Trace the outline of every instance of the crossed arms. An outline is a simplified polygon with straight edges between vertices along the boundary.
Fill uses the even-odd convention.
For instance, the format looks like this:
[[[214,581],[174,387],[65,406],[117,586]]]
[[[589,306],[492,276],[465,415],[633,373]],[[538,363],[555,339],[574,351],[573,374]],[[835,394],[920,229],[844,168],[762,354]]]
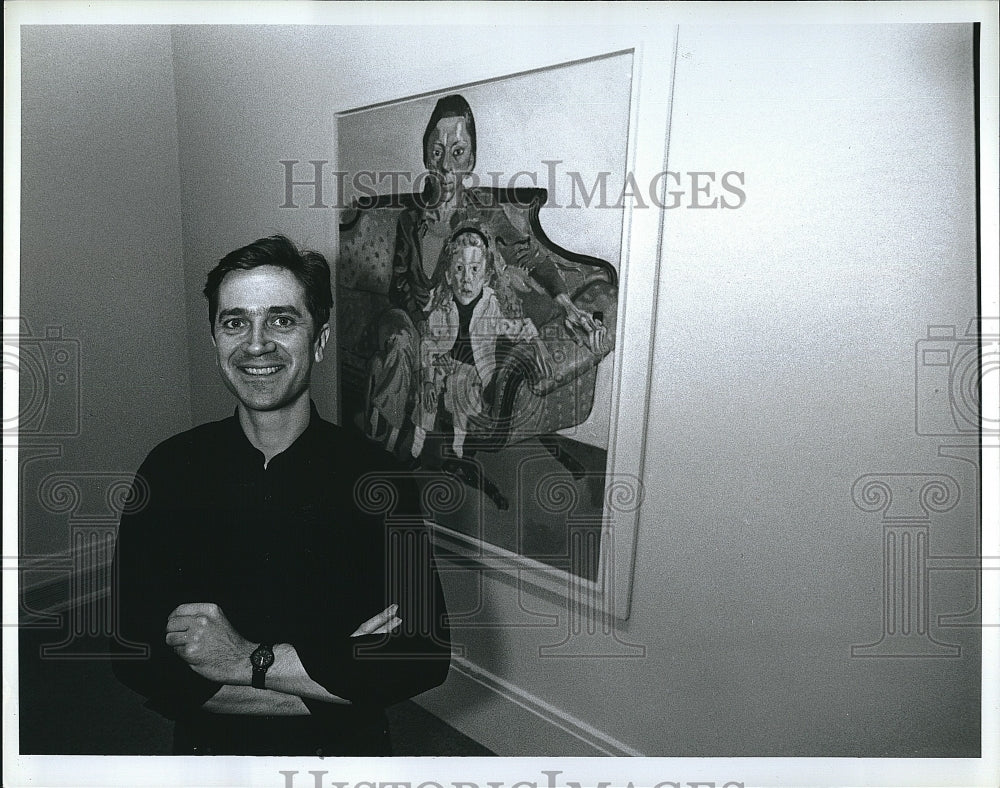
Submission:
[[[291,500],[300,501],[299,489],[320,490],[299,509],[268,509],[255,521],[255,487],[227,485],[213,456],[202,462],[182,445],[179,453],[172,446],[152,453],[138,474],[149,485],[148,505],[122,516],[113,568],[118,641],[146,646],[146,657],[113,661],[114,672],[123,683],[147,698],[147,706],[173,719],[197,709],[226,713],[302,714],[321,706],[356,704],[387,706],[442,683],[447,673],[451,652],[443,598],[426,529],[420,514],[395,519],[351,506],[350,486],[326,494],[319,482],[328,476],[321,461],[310,464],[317,477],[288,483],[297,489],[281,493]],[[261,641],[274,644],[275,662],[266,673],[265,689],[252,688],[250,654]],[[394,480],[391,469],[369,474],[396,483],[398,512],[418,512],[417,491],[412,479]],[[243,504],[236,514],[223,513]]]
[[[345,704],[351,702],[329,692],[309,676],[292,644],[275,644],[273,650],[275,659],[266,675],[266,687],[261,689],[250,686],[249,654],[258,644],[251,642],[237,632],[218,605],[211,603],[185,603],[175,608],[167,619],[165,642],[199,676],[223,684],[216,693],[202,704],[202,708],[215,713],[291,715],[310,713],[303,698],[321,702]],[[358,627],[351,637],[389,633],[402,623],[397,615],[398,605],[394,604]]]

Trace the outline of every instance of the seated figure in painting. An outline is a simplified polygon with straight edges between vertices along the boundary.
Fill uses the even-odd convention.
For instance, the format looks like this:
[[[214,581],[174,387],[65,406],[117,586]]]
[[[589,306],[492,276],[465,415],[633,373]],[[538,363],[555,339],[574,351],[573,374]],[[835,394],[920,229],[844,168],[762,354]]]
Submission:
[[[460,229],[444,248],[444,279],[431,292],[426,320],[421,322],[419,353],[420,384],[416,394],[417,401],[413,412],[414,432],[411,454],[416,460],[422,452],[427,431],[434,429],[440,404],[450,416],[453,434],[452,449],[455,457],[462,459],[469,418],[484,413],[484,399],[492,399],[490,389],[496,367],[497,339],[504,338],[514,343],[531,342],[536,346],[540,366],[545,367],[545,348],[538,340],[539,334],[531,319],[522,316],[519,302],[505,278],[502,264],[498,267],[487,237],[482,231],[471,227]]]
[[[393,453],[418,397],[420,322],[426,319],[432,291],[443,281],[445,241],[461,226],[477,218],[493,227],[498,241],[493,251],[498,263],[505,265],[507,282],[527,295],[548,303],[548,309],[560,315],[571,335],[595,353],[608,352],[605,326],[571,300],[561,271],[532,237],[513,228],[499,205],[482,205],[464,185],[475,165],[476,149],[475,118],[465,98],[454,94],[438,100],[423,136],[423,154],[429,177],[420,199],[402,209],[397,222],[388,295],[391,308],[380,316],[375,327],[376,353],[371,357],[366,388],[364,426],[368,435],[381,441]]]

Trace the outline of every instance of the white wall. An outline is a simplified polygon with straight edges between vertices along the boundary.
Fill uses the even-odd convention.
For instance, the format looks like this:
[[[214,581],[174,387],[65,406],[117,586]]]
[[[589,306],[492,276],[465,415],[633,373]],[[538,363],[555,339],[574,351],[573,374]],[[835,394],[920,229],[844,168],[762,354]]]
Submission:
[[[53,394],[78,397],[81,417],[76,435],[46,438],[22,437],[22,556],[63,551],[69,547],[68,514],[43,509],[38,486],[50,472],[72,477],[85,496],[75,515],[101,515],[100,501],[89,500],[94,486],[78,474],[132,474],[152,445],[191,424],[181,244],[176,114],[169,29],[165,27],[85,27],[31,26],[22,29],[21,315],[27,318],[35,335],[43,335],[47,326],[61,327],[80,355],[80,386],[71,392],[50,381]],[[63,456],[24,463],[35,453],[31,446],[46,445]]]
[[[972,466],[936,457],[938,441],[913,434],[914,346],[932,323],[958,323],[962,332],[976,307],[971,28],[902,26],[886,28],[681,29],[669,158],[670,169],[745,169],[747,204],[736,211],[677,210],[666,216],[646,463],[648,485],[657,489],[643,510],[631,636],[657,644],[648,668],[624,673],[627,682],[656,681],[664,692],[644,697],[626,738],[646,753],[707,754],[929,754],[976,728],[978,687],[977,630],[933,630],[936,637],[970,647],[962,659],[850,659],[850,646],[878,640],[882,551],[879,519],[852,506],[851,483],[863,473],[947,472],[961,483],[960,507],[933,522],[932,553],[968,554],[974,546],[976,484]],[[933,615],[972,608],[975,577],[932,574]]]

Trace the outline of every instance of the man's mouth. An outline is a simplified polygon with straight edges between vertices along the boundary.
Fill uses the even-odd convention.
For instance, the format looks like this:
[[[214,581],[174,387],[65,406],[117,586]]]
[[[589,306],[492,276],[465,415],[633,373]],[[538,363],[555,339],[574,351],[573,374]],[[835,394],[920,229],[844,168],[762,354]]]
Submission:
[[[241,365],[240,370],[246,374],[253,376],[266,376],[274,374],[281,370],[281,366],[251,367]]]

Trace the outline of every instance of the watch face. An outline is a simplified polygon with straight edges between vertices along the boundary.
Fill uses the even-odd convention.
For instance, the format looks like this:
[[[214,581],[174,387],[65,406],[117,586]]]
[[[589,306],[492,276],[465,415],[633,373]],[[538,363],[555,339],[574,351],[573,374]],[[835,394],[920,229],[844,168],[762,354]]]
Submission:
[[[271,647],[265,645],[261,645],[252,652],[250,659],[253,667],[259,670],[266,669],[272,665],[274,661],[274,655]]]

